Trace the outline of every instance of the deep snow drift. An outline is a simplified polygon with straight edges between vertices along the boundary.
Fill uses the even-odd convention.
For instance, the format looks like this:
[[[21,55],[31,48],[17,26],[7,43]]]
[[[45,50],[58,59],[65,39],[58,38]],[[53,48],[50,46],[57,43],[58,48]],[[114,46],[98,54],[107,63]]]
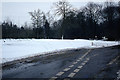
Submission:
[[[63,49],[69,49],[73,48],[71,49],[78,48],[93,48],[104,47],[109,46],[118,45],[118,42],[108,41],[104,41],[88,40],[81,39],[75,40],[59,40],[55,39],[57,40],[47,39],[4,39],[0,40],[0,41],[2,45],[2,61],[3,63],[9,61],[22,58],[25,57],[32,56],[40,54],[45,54],[45,52],[49,52]]]

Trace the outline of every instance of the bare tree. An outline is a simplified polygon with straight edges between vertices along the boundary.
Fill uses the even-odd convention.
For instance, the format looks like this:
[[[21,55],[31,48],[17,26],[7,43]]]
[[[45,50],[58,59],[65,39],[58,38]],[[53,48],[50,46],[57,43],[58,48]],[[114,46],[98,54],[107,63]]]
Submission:
[[[72,7],[69,2],[68,2],[65,0],[60,0],[62,1],[57,1],[59,2],[54,3],[55,7],[55,15],[58,14],[56,15],[62,16],[63,20],[61,27],[61,35],[63,40],[64,32],[63,30],[65,30],[62,28],[66,27],[63,25],[65,25],[64,21],[66,18],[67,13],[71,11]]]
[[[85,8],[82,9],[84,10],[82,10],[85,16],[87,21],[88,21],[87,26],[88,24],[88,36],[89,34],[91,38],[95,38],[96,34],[97,29],[96,31],[97,27],[96,29],[97,24],[101,23],[103,20],[102,14],[101,13],[102,9],[102,5],[96,4],[92,2],[89,2]]]
[[[31,19],[33,23],[32,23],[34,27],[36,27],[37,28],[43,26],[41,25],[43,21],[42,22],[44,13],[42,11],[41,12],[39,8],[38,10],[34,10],[34,12],[29,12],[29,13],[31,17]]]
[[[65,0],[60,0],[62,1],[59,1],[55,3],[54,2],[55,8],[55,16],[56,14],[62,16],[63,19],[65,19],[67,13],[71,10],[72,6],[71,7],[70,3]]]
[[[46,18],[48,22],[50,25],[51,27],[54,22],[54,18],[55,19],[50,12],[49,10],[46,14]]]
[[[38,31],[40,27],[42,27],[44,24],[44,14],[41,10],[40,12],[40,9],[36,10],[33,11],[35,12],[29,12],[29,13],[31,16],[32,23],[34,28],[36,28],[37,39],[39,36],[39,31]]]
[[[97,23],[100,23],[102,20],[103,19],[101,13],[102,9],[102,5],[96,4],[92,2],[89,2],[85,8],[84,7],[83,11],[86,17],[88,17],[92,19]]]

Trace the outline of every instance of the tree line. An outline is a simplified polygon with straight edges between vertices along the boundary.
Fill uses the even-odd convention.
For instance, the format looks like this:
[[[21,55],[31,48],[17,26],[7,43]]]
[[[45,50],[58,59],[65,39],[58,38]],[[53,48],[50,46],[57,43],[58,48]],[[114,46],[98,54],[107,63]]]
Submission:
[[[24,27],[29,25],[25,25],[20,27],[10,21],[5,21],[1,24],[2,28],[2,38],[28,38],[47,39],[62,39],[60,38],[69,39],[101,39],[104,37],[108,38],[108,40],[120,40],[120,2],[105,2],[102,4],[95,3],[91,2],[87,3],[87,4],[85,7],[78,9],[73,8],[71,4],[68,2],[64,0],[54,3],[54,15],[56,15],[60,16],[60,19],[55,21],[53,15],[48,12],[47,14],[46,14],[39,9],[32,12],[29,12],[31,19],[32,23],[32,27],[30,28],[28,28]]]

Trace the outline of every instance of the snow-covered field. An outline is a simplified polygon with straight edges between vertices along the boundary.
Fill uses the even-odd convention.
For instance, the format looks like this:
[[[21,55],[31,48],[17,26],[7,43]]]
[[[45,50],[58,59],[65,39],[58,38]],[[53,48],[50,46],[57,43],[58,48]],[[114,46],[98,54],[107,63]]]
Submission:
[[[76,40],[78,39],[74,40],[59,40],[55,39],[57,40],[47,39],[3,39],[1,40],[0,41],[1,45],[2,43],[2,61],[3,63],[9,61],[16,60],[14,59],[19,59],[25,57],[37,55],[41,54],[45,54],[45,52],[49,52],[65,49],[83,48],[93,48],[104,47],[109,46],[118,45],[118,42],[108,41],[104,41],[88,40],[80,39]]]

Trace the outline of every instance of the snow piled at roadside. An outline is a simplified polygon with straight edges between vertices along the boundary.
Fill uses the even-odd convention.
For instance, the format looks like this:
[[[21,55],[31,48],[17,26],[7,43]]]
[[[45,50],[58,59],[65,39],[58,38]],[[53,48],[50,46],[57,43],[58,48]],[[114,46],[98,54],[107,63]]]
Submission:
[[[109,46],[118,45],[118,42],[112,41],[103,41],[97,40],[99,41],[93,40],[86,40],[82,39],[70,40],[65,40],[49,39],[4,39],[0,40],[0,41],[2,44],[2,63],[10,61],[17,59],[24,58],[22,57],[27,57],[41,54],[45,54],[45,52],[49,52],[61,50],[66,49],[84,48],[94,48],[105,47]]]

